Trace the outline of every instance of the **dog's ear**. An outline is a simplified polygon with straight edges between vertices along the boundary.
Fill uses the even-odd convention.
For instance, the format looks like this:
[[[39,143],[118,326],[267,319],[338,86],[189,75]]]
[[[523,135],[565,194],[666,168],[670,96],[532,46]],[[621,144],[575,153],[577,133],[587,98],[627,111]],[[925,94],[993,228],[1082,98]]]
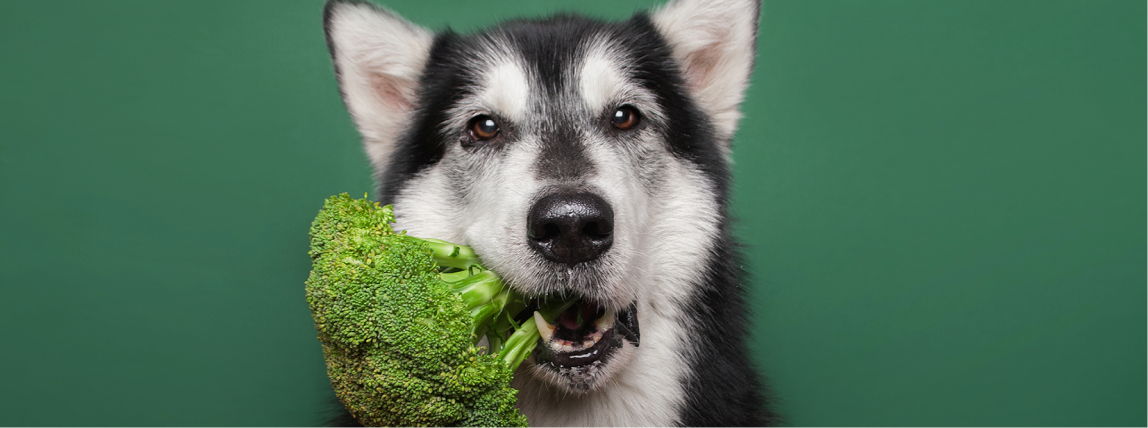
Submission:
[[[416,100],[420,78],[434,39],[432,33],[405,20],[393,13],[364,2],[332,0],[325,5],[324,24],[328,46],[334,63],[343,99],[362,136],[367,154],[377,173],[385,168],[396,141],[403,130]]]
[[[715,118],[717,129],[723,141],[728,141],[736,129],[740,114],[738,107],[743,98],[754,63],[756,38],[760,9],[760,0],[675,0],[653,14],[652,20],[671,48],[674,57],[682,68],[689,88],[704,110]]]

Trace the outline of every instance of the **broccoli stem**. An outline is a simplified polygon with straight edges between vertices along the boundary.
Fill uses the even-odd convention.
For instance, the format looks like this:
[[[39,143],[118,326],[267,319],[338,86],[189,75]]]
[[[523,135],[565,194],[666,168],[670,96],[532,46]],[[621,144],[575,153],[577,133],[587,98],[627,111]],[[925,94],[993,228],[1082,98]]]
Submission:
[[[504,284],[497,275],[481,266],[478,258],[472,248],[434,239],[423,239],[432,251],[432,258],[441,267],[460,270],[441,273],[440,277],[451,286],[454,292],[458,293],[466,305],[474,320],[474,340],[476,344],[484,335],[488,340],[488,352],[497,354],[511,370],[515,370],[535,348],[540,335],[536,324],[531,320],[518,324],[512,318],[528,306],[524,299]],[[573,301],[551,301],[539,310],[545,319],[551,320],[572,305]]]
[[[497,275],[489,271],[482,271],[473,273],[479,269],[472,269],[464,271],[440,274],[441,278],[452,286],[454,292],[460,294],[470,310],[479,306],[486,305],[503,293],[505,287]]]
[[[535,348],[540,335],[537,325],[531,320],[527,320],[512,334],[508,338],[499,352],[499,356],[512,370],[516,369]]]
[[[462,246],[436,239],[422,238],[417,238],[426,242],[432,251],[433,260],[441,267],[453,268],[466,270],[475,265],[479,265],[479,260],[476,254],[470,246]]]
[[[535,348],[540,335],[537,325],[533,320],[526,320],[505,341],[499,355],[512,370],[516,369]],[[545,320],[552,320],[575,303],[572,300],[549,305],[538,310]]]
[[[506,309],[507,302],[510,298],[510,291],[496,274],[490,271],[484,270],[478,264],[471,264],[469,268],[465,270],[440,274],[440,278],[451,286],[452,290],[460,296],[472,316],[474,327],[472,331],[476,339],[485,335],[494,319]]]

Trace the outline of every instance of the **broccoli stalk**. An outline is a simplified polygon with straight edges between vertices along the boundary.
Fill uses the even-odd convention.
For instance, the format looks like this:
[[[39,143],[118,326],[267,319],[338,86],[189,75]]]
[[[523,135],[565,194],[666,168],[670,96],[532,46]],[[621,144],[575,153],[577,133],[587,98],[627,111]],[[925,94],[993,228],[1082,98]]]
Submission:
[[[519,325],[511,318],[526,309],[527,303],[511,289],[505,285],[497,275],[482,267],[476,254],[472,248],[436,239],[420,239],[428,244],[434,261],[443,271],[439,276],[453,291],[461,296],[474,321],[473,334],[477,341],[484,336],[488,339],[488,352],[498,354],[511,370],[516,369],[533,350],[540,335],[537,324],[529,320]],[[574,301],[546,301],[550,303],[538,309],[544,319],[554,319],[571,305]]]
[[[307,295],[335,393],[356,419],[366,425],[402,426],[433,425],[525,426],[526,418],[514,407],[516,391],[508,386],[513,372],[535,347],[540,336],[535,321],[517,323],[513,317],[527,308],[527,301],[503,283],[495,273],[483,268],[472,248],[432,239],[421,239],[392,231],[389,224],[394,221],[390,207],[342,194],[328,199],[311,227],[312,273],[306,284]],[[539,316],[552,320],[573,303],[553,298],[540,304]],[[485,351],[477,346],[485,336],[487,344]]]

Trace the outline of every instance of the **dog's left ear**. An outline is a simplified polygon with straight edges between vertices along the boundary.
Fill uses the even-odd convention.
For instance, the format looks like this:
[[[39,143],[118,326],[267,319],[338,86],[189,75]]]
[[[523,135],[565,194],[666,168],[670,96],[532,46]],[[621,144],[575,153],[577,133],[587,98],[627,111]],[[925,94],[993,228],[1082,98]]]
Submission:
[[[672,54],[682,68],[688,86],[702,108],[713,117],[721,140],[727,144],[736,129],[740,114],[738,107],[743,98],[754,64],[755,46],[760,10],[760,0],[675,0],[653,14],[652,21],[672,48]]]

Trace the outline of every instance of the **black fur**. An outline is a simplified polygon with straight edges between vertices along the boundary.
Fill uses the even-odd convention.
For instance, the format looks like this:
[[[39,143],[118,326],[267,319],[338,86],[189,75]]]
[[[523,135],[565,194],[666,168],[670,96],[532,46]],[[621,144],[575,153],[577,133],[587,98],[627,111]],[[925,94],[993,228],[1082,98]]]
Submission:
[[[697,164],[713,181],[723,195],[730,181],[723,156],[713,135],[712,124],[700,119],[705,117],[686,93],[681,73],[671,56],[669,48],[646,15],[640,13],[624,23],[605,23],[571,15],[561,15],[540,21],[511,21],[486,33],[463,37],[448,30],[438,35],[432,48],[422,78],[418,104],[412,117],[416,118],[408,132],[399,140],[387,171],[380,181],[380,202],[391,203],[403,185],[419,171],[438,162],[443,157],[446,144],[456,144],[457,140],[441,133],[438,126],[446,120],[444,112],[466,95],[475,82],[466,80],[474,71],[465,69],[465,59],[481,49],[480,44],[491,34],[505,35],[548,85],[547,90],[557,97],[565,77],[557,64],[568,64],[578,59],[580,43],[593,35],[606,34],[630,47],[632,58],[642,58],[634,76],[659,97],[659,102],[669,119],[664,135],[673,153]],[[578,147],[565,138],[557,138],[548,144],[556,157],[566,157],[574,166],[564,166],[561,175],[586,173],[580,166]],[[562,130],[553,130],[560,136]],[[559,115],[563,112],[548,112]]]
[[[628,47],[631,58],[640,58],[633,76],[657,97],[667,119],[661,132],[673,155],[693,163],[713,182],[722,219],[728,219],[730,172],[712,123],[688,95],[681,70],[672,58],[670,49],[646,14],[638,14],[624,23],[605,23],[567,14],[539,21],[510,21],[485,33],[464,36],[448,31],[437,35],[426,64],[412,126],[398,142],[388,170],[380,180],[380,201],[388,205],[412,176],[442,159],[446,144],[457,144],[457,140],[442,134],[438,126],[446,120],[445,113],[475,83],[464,80],[474,72],[464,69],[465,60],[492,33],[511,41],[544,83],[551,96],[560,97],[566,76],[560,65],[574,63],[581,53],[577,50],[589,36],[604,34]],[[727,221],[721,225],[721,233],[709,261],[700,297],[687,309],[697,322],[693,331],[691,374],[685,381],[686,402],[678,423],[687,426],[759,426],[779,423],[778,416],[768,408],[764,388],[750,360],[745,342],[748,337],[740,254]],[[548,146],[538,168],[553,178],[569,179],[587,172],[579,167],[579,144],[561,134],[567,130],[555,129],[548,137]],[[334,423],[357,423],[348,414]]]
[[[715,248],[706,275],[707,286],[699,299],[694,300],[689,312],[699,321],[692,345],[695,353],[690,377],[685,381],[687,404],[681,416],[680,424],[684,426],[774,426],[781,422],[780,416],[770,409],[767,392],[758,378],[749,358],[745,342],[748,335],[744,291],[741,285],[744,274],[740,266],[741,257],[739,247],[728,234],[728,225],[723,225],[723,233]]]
[[[764,388],[749,359],[745,342],[748,337],[744,291],[742,285],[741,253],[730,232],[728,208],[730,173],[712,124],[686,93],[681,71],[673,60],[668,47],[647,16],[638,14],[628,23],[641,39],[647,41],[638,70],[640,78],[657,96],[667,118],[667,128],[664,136],[674,154],[695,164],[714,184],[722,218],[727,220],[721,227],[721,234],[710,257],[700,299],[695,299],[688,311],[697,322],[693,339],[694,357],[685,387],[687,402],[679,423],[684,426],[756,426],[773,425],[780,422],[778,416],[768,408]]]
[[[464,79],[470,75],[458,61],[453,60],[459,53],[461,38],[452,32],[448,31],[437,36],[430,53],[420,86],[419,102],[412,116],[415,120],[412,127],[399,140],[386,173],[380,181],[380,203],[391,204],[404,183],[421,170],[438,162],[443,157],[446,145],[457,141],[444,141],[438,129],[439,125],[447,120],[445,111],[468,94],[468,90],[474,84]]]
[[[688,311],[697,322],[693,339],[694,357],[685,387],[687,402],[678,424],[685,426],[761,426],[778,424],[781,420],[767,405],[765,389],[749,359],[745,344],[748,334],[744,291],[742,287],[743,272],[739,247],[730,233],[728,208],[730,175],[729,166],[723,156],[712,124],[707,117],[686,93],[681,71],[670,55],[669,48],[646,15],[636,15],[628,24],[647,42],[638,70],[640,78],[658,97],[668,119],[665,137],[674,154],[695,164],[713,183],[724,223],[708,264],[701,298],[694,300]]]
[[[580,135],[567,122],[563,121],[554,129],[547,129],[543,131],[542,139],[545,145],[539,156],[535,171],[536,175],[541,178],[548,178],[564,182],[573,182],[584,176],[594,173],[596,168],[588,158],[583,145],[579,140]]]

